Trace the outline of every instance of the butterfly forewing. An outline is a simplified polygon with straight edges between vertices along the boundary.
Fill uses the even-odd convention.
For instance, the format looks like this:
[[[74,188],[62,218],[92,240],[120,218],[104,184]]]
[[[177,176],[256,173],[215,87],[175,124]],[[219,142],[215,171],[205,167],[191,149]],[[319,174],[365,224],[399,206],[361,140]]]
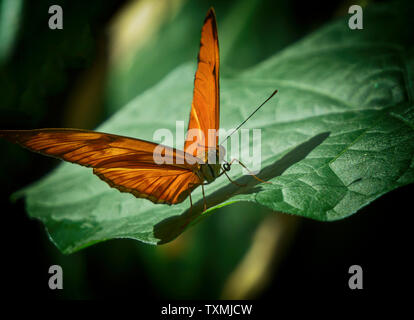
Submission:
[[[195,134],[186,141],[184,150],[196,156],[198,151],[194,148],[190,151],[190,145],[198,141],[203,148],[214,147],[218,144],[218,135],[213,139],[208,139],[209,129],[219,130],[219,51],[217,27],[214,9],[211,8],[207,14],[204,23],[201,34],[200,48],[198,56],[198,62],[196,74],[195,74],[193,98],[189,121],[188,130],[192,130]],[[200,136],[202,133],[203,137]]]

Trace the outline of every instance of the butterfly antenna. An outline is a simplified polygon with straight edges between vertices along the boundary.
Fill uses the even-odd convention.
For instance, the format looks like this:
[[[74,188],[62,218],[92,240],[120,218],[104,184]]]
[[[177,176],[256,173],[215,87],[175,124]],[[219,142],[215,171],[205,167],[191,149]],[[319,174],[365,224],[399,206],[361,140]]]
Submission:
[[[237,128],[233,130],[231,134],[227,136],[224,140],[220,145],[221,145],[233,134],[245,123],[263,106],[264,105],[279,91],[277,90],[275,90],[270,96],[249,115]]]

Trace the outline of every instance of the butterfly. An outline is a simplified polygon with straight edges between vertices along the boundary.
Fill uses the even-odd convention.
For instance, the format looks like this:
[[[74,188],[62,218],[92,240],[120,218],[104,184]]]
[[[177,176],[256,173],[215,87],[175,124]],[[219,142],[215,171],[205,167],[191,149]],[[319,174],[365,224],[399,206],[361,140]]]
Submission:
[[[4,130],[0,130],[0,137],[22,146],[32,151],[84,166],[93,168],[93,173],[112,187],[122,192],[128,192],[139,198],[146,198],[154,203],[171,205],[183,202],[189,195],[192,206],[191,192],[201,184],[202,188],[205,209],[204,185],[210,183],[223,174],[230,170],[231,162],[223,162],[225,149],[218,144],[218,135],[205,141],[204,136],[212,129],[217,133],[219,128],[220,101],[219,94],[219,71],[220,67],[217,25],[214,9],[210,8],[206,16],[202,29],[197,69],[195,75],[193,97],[186,140],[183,151],[144,140],[112,134],[78,129],[66,129]],[[188,132],[195,132],[191,140]],[[270,98],[266,102],[277,92],[275,91]]]

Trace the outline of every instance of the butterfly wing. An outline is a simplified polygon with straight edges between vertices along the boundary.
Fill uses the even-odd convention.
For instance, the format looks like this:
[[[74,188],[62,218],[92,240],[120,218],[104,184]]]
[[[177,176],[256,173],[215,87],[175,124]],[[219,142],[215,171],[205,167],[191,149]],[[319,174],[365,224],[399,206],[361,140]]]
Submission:
[[[136,169],[126,168],[94,168],[93,172],[112,187],[116,188],[122,192],[126,192],[134,194],[137,198],[145,198],[150,200],[155,203],[159,203],[174,204],[182,202],[195,188],[201,184],[200,178],[193,172],[188,170],[184,170],[180,168],[168,169],[162,169],[149,167],[145,168],[141,168]]]
[[[195,140],[197,135],[197,141],[204,141],[204,147],[215,147],[218,143],[218,136],[213,139],[208,139],[208,130],[211,129],[219,130],[219,51],[217,27],[215,13],[212,7],[208,12],[204,22],[201,34],[200,48],[198,56],[198,64],[195,76],[193,98],[188,128],[187,130],[196,129],[192,139],[186,140],[184,150],[196,156],[196,150],[189,151],[190,146]],[[203,140],[200,136],[200,130],[206,138]]]
[[[182,151],[165,146],[157,152],[157,144],[143,140],[92,131],[73,129],[39,129],[37,130],[6,130],[0,131],[0,137],[21,145],[32,151],[89,167],[93,167],[94,173],[111,186],[123,192],[129,192],[140,198],[147,198],[156,203],[176,204],[183,201],[193,189],[202,183],[196,172],[198,167],[197,159]],[[165,164],[156,164],[161,158],[165,160]],[[188,163],[189,158],[193,164]]]

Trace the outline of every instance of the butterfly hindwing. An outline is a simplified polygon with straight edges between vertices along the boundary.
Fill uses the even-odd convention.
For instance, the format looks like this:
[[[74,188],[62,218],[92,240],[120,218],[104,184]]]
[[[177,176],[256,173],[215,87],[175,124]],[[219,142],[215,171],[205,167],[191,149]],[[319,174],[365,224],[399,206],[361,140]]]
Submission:
[[[133,194],[139,198],[145,198],[150,200],[155,203],[161,203],[174,204],[182,202],[195,188],[201,184],[201,180],[194,172],[180,168],[161,170],[154,168],[140,168],[136,169],[124,168],[94,168],[94,173],[107,183],[112,187],[116,188],[122,192],[128,192]]]

